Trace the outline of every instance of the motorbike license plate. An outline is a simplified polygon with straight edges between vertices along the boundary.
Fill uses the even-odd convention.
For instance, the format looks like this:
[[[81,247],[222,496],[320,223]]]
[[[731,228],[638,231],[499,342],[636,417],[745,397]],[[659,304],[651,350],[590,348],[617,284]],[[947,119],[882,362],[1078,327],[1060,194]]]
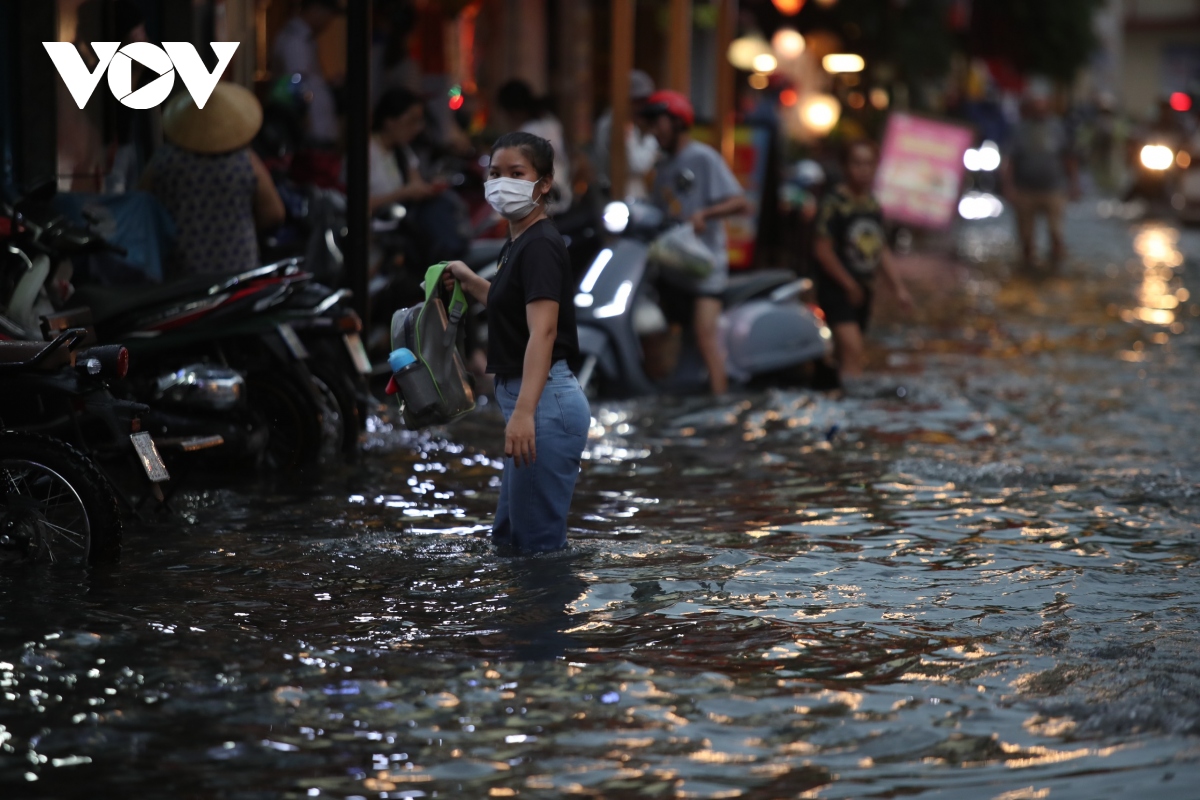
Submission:
[[[133,433],[130,438],[145,472],[151,482],[160,483],[170,480],[168,471],[159,453],[152,437],[148,432]]]
[[[371,374],[372,366],[369,358],[360,336],[356,333],[344,335],[344,342],[356,368],[359,373],[365,375]]]

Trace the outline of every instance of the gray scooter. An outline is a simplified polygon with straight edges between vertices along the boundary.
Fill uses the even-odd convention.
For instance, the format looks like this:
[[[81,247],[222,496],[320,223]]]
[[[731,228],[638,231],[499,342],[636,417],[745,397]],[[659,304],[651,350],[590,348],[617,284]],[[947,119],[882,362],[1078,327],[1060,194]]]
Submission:
[[[673,391],[692,391],[707,386],[706,372],[695,348],[685,349],[675,374],[662,384],[651,380],[644,371],[641,337],[663,327],[665,320],[654,301],[653,270],[647,258],[651,242],[669,225],[661,211],[650,204],[613,202],[605,208],[604,225],[617,238],[596,256],[581,280],[575,300],[581,356],[574,370],[588,394],[617,397],[627,397]],[[765,270],[732,277],[723,298],[721,329],[728,373],[733,382],[743,384],[759,379],[798,372],[803,366],[829,357],[831,350],[831,332],[799,298],[812,287],[811,281],[786,270]]]

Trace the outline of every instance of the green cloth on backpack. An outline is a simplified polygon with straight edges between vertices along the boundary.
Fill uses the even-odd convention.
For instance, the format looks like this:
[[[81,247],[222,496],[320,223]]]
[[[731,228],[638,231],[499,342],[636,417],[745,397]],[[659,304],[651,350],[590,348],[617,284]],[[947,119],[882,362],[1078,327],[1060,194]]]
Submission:
[[[425,301],[409,309],[399,310],[393,315],[391,333],[393,349],[409,348],[423,368],[429,371],[441,399],[434,409],[417,417],[401,404],[406,427],[412,430],[449,423],[475,409],[475,398],[470,379],[458,347],[458,335],[469,306],[460,282],[455,280],[448,308],[443,302],[440,289],[447,263],[442,262],[428,268],[425,278]]]

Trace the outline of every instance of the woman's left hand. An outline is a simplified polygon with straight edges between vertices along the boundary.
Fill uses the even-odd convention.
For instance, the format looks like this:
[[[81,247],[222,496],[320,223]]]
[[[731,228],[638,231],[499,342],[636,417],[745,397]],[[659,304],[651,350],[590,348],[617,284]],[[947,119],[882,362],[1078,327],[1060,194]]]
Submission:
[[[515,467],[532,466],[536,461],[536,428],[534,414],[515,412],[506,426],[505,437],[505,455],[514,459]]]

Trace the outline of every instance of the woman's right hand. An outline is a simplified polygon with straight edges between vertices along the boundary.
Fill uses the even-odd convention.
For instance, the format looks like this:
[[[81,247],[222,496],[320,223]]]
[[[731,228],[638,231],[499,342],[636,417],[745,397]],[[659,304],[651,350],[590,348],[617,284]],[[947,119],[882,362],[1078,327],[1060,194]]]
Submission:
[[[443,287],[448,291],[452,291],[456,281],[465,286],[468,279],[476,275],[463,261],[451,261],[447,265],[443,275]]]

